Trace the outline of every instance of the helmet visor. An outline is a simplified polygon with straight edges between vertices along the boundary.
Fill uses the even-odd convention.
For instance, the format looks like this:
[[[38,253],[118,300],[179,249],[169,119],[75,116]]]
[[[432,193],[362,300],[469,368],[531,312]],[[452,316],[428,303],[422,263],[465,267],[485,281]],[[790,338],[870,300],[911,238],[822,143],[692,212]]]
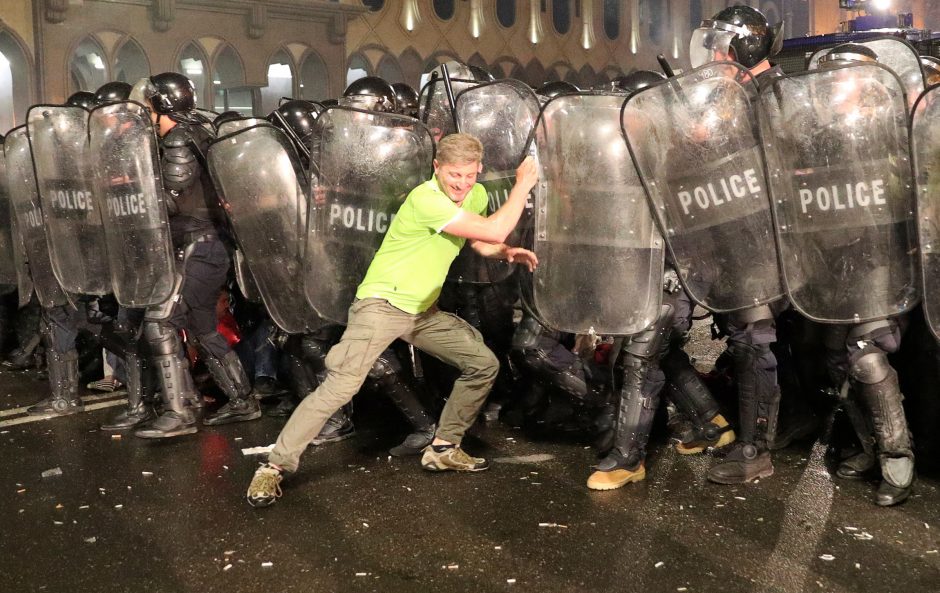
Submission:
[[[366,111],[375,111],[379,112],[386,111],[385,106],[385,100],[379,97],[368,95],[353,95],[339,98],[339,105]]]
[[[693,68],[697,68],[713,61],[733,60],[730,47],[733,40],[737,34],[733,32],[709,27],[701,27],[694,30],[690,42],[690,61]]]

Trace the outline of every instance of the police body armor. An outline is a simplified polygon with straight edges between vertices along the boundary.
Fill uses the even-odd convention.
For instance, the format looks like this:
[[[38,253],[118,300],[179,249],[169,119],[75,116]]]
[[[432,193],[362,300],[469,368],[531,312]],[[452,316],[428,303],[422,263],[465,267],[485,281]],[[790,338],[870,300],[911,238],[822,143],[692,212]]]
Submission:
[[[141,308],[162,303],[172,294],[176,280],[175,268],[156,136],[147,109],[139,103],[128,101],[100,106],[92,111],[89,117],[89,147],[97,189],[95,194],[103,220],[113,291],[119,303],[124,306]]]
[[[852,42],[855,44],[867,47],[877,54],[879,63],[889,68],[900,78],[906,92],[908,106],[913,106],[917,99],[926,87],[926,79],[918,52],[910,43],[897,37],[891,36]],[[829,54],[833,48],[820,49],[812,55],[809,62],[808,69],[815,70],[821,58]]]
[[[755,307],[780,299],[782,295],[763,160],[757,128],[756,112],[750,99],[757,94],[756,84],[748,71],[736,64],[716,61],[660,85],[645,89],[630,97],[622,109],[622,129],[679,276],[693,301],[713,312],[724,313]]]
[[[549,101],[542,109],[533,140],[541,177],[535,192],[534,249],[541,263],[533,275],[534,308],[548,326],[567,332],[629,335],[637,333],[650,325],[659,315],[662,290],[664,251],[663,240],[653,221],[643,188],[622,138],[619,121],[623,96],[581,93],[560,96]]]
[[[476,180],[486,188],[489,201],[488,213],[492,214],[505,203],[515,182],[515,171],[525,154],[526,146],[539,114],[539,100],[526,84],[513,80],[505,80],[472,87],[461,92],[456,99],[457,121],[462,132],[471,134],[480,140],[484,147],[483,170]],[[449,269],[448,280],[462,283],[483,284],[502,282],[510,277],[516,267],[506,262],[481,257],[467,243]],[[517,247],[522,244],[523,227],[531,223],[530,205],[506,243]]]
[[[285,332],[293,334],[305,333],[317,328],[321,323],[306,300],[302,283],[297,281],[302,275],[304,238],[307,215],[307,180],[293,147],[285,133],[260,119],[258,124],[221,136],[210,145],[208,152],[209,169],[221,200],[254,283],[273,321]],[[249,285],[243,271],[240,281]],[[228,122],[220,127],[227,130]]]
[[[425,126],[413,118],[389,113],[372,112],[343,107],[331,107],[318,116],[312,133],[310,205],[305,253],[304,281],[307,299],[320,316],[332,322],[345,323],[349,306],[396,213],[410,191],[430,177],[434,150],[432,137]]]
[[[103,295],[111,292],[111,280],[102,217],[95,195],[95,187],[88,147],[88,112],[80,107],[37,105],[28,110],[27,127],[41,203],[48,232],[50,258],[54,272],[63,288],[68,292],[85,295]]]
[[[913,226],[914,196],[908,137],[908,112],[903,83],[890,69],[875,63],[858,63],[811,71],[777,79],[761,92],[760,105],[765,122],[763,131],[783,277],[789,299],[797,310],[812,320],[827,323],[862,323],[899,315],[918,304],[916,237]]]
[[[26,129],[25,125],[14,129],[7,135],[4,146],[7,169],[8,186],[16,222],[16,228],[22,240],[25,257],[28,263],[29,274],[41,306],[48,308],[65,305],[69,302],[68,296],[62,288],[53,271],[46,232]],[[25,280],[19,285],[22,292],[26,287]]]

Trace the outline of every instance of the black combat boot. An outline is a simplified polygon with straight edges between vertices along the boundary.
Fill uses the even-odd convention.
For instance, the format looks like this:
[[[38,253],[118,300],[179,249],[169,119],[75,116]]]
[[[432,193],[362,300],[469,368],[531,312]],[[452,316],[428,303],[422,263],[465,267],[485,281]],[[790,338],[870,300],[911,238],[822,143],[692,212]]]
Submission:
[[[156,415],[148,398],[148,387],[152,387],[146,379],[149,374],[149,369],[144,366],[145,361],[134,352],[126,351],[125,356],[125,364],[127,376],[127,407],[110,421],[100,426],[102,431],[117,431],[126,430],[140,426],[156,418]]]
[[[902,404],[903,398],[898,385],[897,375],[894,369],[890,369],[888,376],[879,383],[858,385],[861,396],[871,410],[875,438],[878,450],[878,459],[881,470],[882,480],[876,495],[875,501],[878,506],[890,506],[899,504],[907,499],[911,493],[915,476],[912,444]]]
[[[191,391],[192,384],[187,361],[174,354],[166,354],[153,357],[153,362],[162,388],[163,412],[156,420],[135,431],[135,435],[141,438],[167,438],[195,433],[198,429],[195,414],[187,403],[196,397]]]
[[[254,420],[261,417],[262,413],[258,401],[252,396],[250,382],[236,353],[229,350],[221,360],[212,356],[205,356],[205,363],[217,385],[230,400],[218,410],[204,419],[203,424],[211,426]]]
[[[351,419],[352,409],[351,403],[344,406],[338,410],[329,418],[317,437],[313,439],[311,445],[320,445],[329,443],[338,442],[351,438],[355,435],[355,427]]]
[[[679,346],[674,345],[660,364],[669,382],[666,388],[667,397],[676,407],[679,413],[687,422],[687,430],[676,436],[678,442],[675,447],[677,452],[685,455],[701,453],[708,448],[722,448],[734,442],[736,436],[726,419],[719,412],[719,407],[713,396],[692,366],[688,356]]]
[[[395,457],[402,457],[418,455],[433,441],[436,429],[436,425],[418,398],[416,393],[408,386],[403,384],[398,380],[394,386],[386,387],[385,392],[397,408],[402,412],[413,428],[413,432],[406,437],[402,443],[390,449],[389,454]]]
[[[79,369],[78,364],[78,354],[76,350],[70,350],[64,353],[60,353],[50,349],[48,353],[48,374],[52,395],[26,409],[29,415],[43,416],[48,415],[64,416],[78,413],[84,411],[84,405],[78,394]]]
[[[726,457],[706,474],[709,481],[720,484],[740,484],[771,476],[774,471],[768,444],[774,439],[781,392],[772,377],[762,377],[757,367],[760,354],[758,347],[746,344],[735,343],[733,357],[738,385],[740,431],[738,441]]]

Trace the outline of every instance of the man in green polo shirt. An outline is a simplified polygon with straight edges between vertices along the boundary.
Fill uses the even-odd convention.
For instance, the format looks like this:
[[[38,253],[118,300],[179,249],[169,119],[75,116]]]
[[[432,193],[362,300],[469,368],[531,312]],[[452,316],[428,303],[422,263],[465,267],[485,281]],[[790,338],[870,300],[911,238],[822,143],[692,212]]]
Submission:
[[[539,178],[533,159],[527,157],[516,171],[516,182],[506,202],[493,215],[485,216],[488,203],[486,191],[475,179],[482,168],[483,146],[476,138],[466,134],[453,134],[440,140],[434,165],[435,175],[410,193],[396,215],[357,292],[356,301],[350,306],[346,331],[325,359],[328,374],[317,390],[302,401],[281,432],[267,462],[257,470],[246,494],[251,506],[269,506],[281,495],[280,484],[284,473],[297,471],[301,454],[320,431],[328,418],[358,392],[378,356],[398,337],[462,371],[443,410],[434,440],[422,455],[421,466],[430,471],[482,471],[489,467],[486,460],[469,456],[459,447],[465,431],[473,424],[498,374],[499,361],[485,345],[479,332],[457,316],[439,311],[435,305],[450,267],[466,240],[482,256],[525,264],[533,271],[538,262],[532,251],[509,247],[503,243],[520,219],[529,193]]]

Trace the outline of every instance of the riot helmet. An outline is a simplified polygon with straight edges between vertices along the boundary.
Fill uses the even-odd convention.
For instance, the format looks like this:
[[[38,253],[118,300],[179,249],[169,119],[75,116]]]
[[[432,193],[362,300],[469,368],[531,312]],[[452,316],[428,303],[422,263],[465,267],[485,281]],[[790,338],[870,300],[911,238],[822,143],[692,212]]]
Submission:
[[[325,109],[331,107],[335,107],[339,105],[339,100],[337,99],[325,99],[327,100],[320,101],[320,105],[322,105]]]
[[[419,98],[418,94],[413,87],[405,83],[399,82],[392,85],[395,92],[398,110],[401,114],[417,118],[419,103]]]
[[[323,111],[322,107],[310,101],[299,99],[292,99],[285,102],[267,116],[268,121],[281,129],[290,136],[301,142],[311,133],[314,123],[319,114]]]
[[[491,82],[495,81],[495,77],[488,71],[480,66],[469,65],[467,66],[472,76],[472,80],[482,83],[485,82]]]
[[[89,111],[98,105],[95,93],[88,91],[79,91],[69,96],[65,103],[66,106],[75,107],[81,107]]]
[[[234,121],[242,118],[242,116],[239,112],[230,110],[229,111],[225,111],[215,117],[212,123],[215,129],[218,130],[222,124],[232,121]]]
[[[733,60],[747,68],[751,68],[778,53],[782,47],[783,39],[783,23],[779,23],[776,27],[771,27],[766,18],[760,11],[749,6],[736,5],[722,10],[711,19],[702,21],[700,27],[693,32],[690,44],[690,63],[696,68],[713,61],[722,60]]]
[[[147,98],[150,102],[154,112],[160,115],[187,114],[195,109],[196,96],[194,84],[187,76],[174,72],[167,72],[151,76],[149,80],[151,84]]]
[[[632,95],[646,88],[660,84],[667,79],[665,75],[659,72],[647,70],[638,70],[627,75],[616,78],[611,82],[615,89],[628,95]]]
[[[940,59],[932,56],[921,56],[920,61],[925,74],[928,86],[932,86],[940,83]]]
[[[132,86],[125,82],[113,81],[105,84],[98,88],[95,94],[97,104],[112,102],[125,101],[129,99],[132,90]]]
[[[370,111],[391,112],[397,111],[397,104],[395,90],[387,81],[379,77],[369,76],[353,81],[345,90],[340,105],[357,108]]]
[[[817,61],[817,69],[828,69],[835,66],[844,65],[856,62],[869,63],[878,61],[878,57],[875,51],[868,47],[860,44],[850,43],[845,43],[835,47],[827,54],[823,56]]]
[[[562,95],[576,93],[580,91],[578,87],[570,83],[562,81],[552,81],[543,84],[535,90],[536,94],[547,99],[551,99]]]

